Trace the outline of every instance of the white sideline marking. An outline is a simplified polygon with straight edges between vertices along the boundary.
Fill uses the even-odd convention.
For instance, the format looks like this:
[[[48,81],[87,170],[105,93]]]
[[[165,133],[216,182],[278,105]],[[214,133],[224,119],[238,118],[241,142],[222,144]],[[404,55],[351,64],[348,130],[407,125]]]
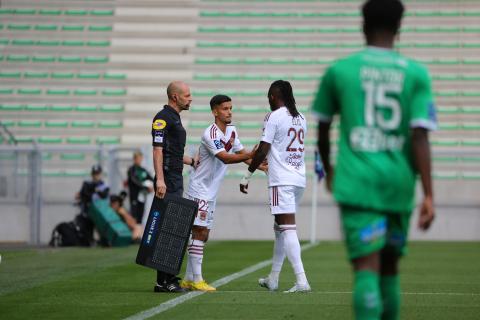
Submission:
[[[443,292],[402,292],[401,295],[434,295],[457,296],[480,296],[480,293],[465,293]],[[237,291],[233,290],[220,290],[211,294],[234,293],[236,294],[241,293],[258,293],[273,294],[277,293],[278,294],[282,294],[282,291],[272,292],[264,290]],[[352,291],[314,291],[306,293],[306,295],[315,294],[323,295],[346,294],[352,294]]]
[[[147,319],[172,308],[178,305],[205,293],[200,291],[194,291],[183,295],[171,300],[169,300],[157,306],[138,313],[124,319],[125,320],[142,320]],[[271,264],[273,260],[266,260],[246,268],[240,271],[227,276],[216,281],[210,284],[215,287],[219,287],[237,279],[261,269]],[[310,243],[302,246],[302,252],[318,245],[318,241],[317,243]]]

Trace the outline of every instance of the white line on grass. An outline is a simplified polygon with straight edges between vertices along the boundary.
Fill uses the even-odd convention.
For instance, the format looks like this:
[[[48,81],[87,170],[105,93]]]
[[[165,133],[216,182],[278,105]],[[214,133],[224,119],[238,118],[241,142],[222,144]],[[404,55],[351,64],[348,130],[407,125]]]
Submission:
[[[165,302],[157,306],[138,313],[124,319],[125,320],[142,320],[150,318],[156,315],[203,294],[206,293],[199,291],[193,291],[173,299]],[[268,266],[272,264],[272,260],[266,260],[246,268],[240,271],[227,276],[216,281],[210,284],[215,287],[219,287],[237,279],[247,275]],[[318,243],[310,243],[302,246],[302,252],[318,245]]]
[[[402,292],[401,295],[434,295],[457,296],[480,296],[480,293],[466,293],[444,292]],[[211,294],[217,294],[230,293],[239,294],[244,293],[249,294],[254,293],[277,294],[282,294],[282,291],[272,292],[264,290],[237,291],[233,290],[220,290]],[[352,294],[352,291],[313,291],[312,292],[304,293],[309,295],[312,294],[324,295],[347,294]]]

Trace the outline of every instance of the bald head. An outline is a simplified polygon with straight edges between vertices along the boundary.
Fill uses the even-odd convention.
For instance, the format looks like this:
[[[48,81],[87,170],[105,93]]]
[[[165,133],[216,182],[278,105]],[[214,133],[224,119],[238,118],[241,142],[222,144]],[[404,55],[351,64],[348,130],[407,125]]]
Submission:
[[[179,113],[183,110],[188,110],[192,101],[190,90],[189,86],[185,83],[181,81],[173,81],[168,85],[167,90],[167,94],[169,105],[176,109]]]

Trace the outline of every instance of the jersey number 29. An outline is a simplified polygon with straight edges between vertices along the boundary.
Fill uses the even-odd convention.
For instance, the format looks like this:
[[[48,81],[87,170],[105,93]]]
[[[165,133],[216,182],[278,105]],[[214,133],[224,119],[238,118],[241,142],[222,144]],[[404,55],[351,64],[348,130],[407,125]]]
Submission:
[[[297,131],[296,129],[291,127],[288,131],[287,136],[292,138],[286,149],[287,152],[298,152],[296,151],[303,152],[304,150],[304,146],[303,148],[304,142],[304,136],[305,134],[303,129],[302,128]],[[300,145],[298,148],[296,148],[292,147],[292,144],[297,140],[297,138]]]

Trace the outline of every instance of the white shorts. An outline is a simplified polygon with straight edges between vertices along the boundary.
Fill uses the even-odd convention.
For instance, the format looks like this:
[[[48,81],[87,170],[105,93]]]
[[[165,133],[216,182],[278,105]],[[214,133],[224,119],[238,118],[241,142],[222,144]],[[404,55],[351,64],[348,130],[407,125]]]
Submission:
[[[286,185],[284,186],[277,186],[269,187],[269,198],[270,202],[271,214],[275,215],[277,214],[296,213],[297,209],[303,195],[305,188],[296,186]]]
[[[193,197],[185,193],[185,198],[198,202],[198,211],[194,221],[194,226],[206,227],[210,230],[213,226],[214,213],[216,201],[210,201]]]

